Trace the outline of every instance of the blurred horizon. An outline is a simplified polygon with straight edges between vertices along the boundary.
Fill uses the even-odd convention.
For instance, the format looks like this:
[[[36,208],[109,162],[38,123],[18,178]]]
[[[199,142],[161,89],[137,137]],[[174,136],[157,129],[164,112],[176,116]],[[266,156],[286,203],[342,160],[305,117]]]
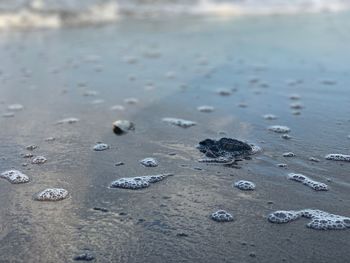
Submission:
[[[178,0],[68,0],[0,0],[0,29],[25,28],[59,28],[63,26],[93,24],[109,23],[117,21],[121,17],[129,16],[142,17],[162,17],[183,15],[198,16],[204,16],[208,15],[219,16],[265,15],[310,13],[329,12],[336,12],[348,10],[350,7],[350,0],[337,0],[333,1],[321,0],[294,0],[290,1],[282,0],[194,0],[190,1]]]

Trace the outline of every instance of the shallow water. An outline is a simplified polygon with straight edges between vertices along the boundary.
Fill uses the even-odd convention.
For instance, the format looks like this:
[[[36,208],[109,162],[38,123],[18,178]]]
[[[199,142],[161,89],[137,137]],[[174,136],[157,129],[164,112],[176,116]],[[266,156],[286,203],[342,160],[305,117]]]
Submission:
[[[52,31],[11,32],[1,33],[0,42],[0,113],[8,113],[8,105],[21,104],[24,109],[14,112],[14,117],[0,118],[0,172],[14,168],[31,177],[30,183],[14,185],[0,179],[0,253],[2,262],[69,262],[87,249],[94,253],[97,262],[263,262],[342,262],[350,256],[348,230],[323,232],[304,228],[305,223],[301,220],[285,225],[277,225],[267,222],[267,214],[277,210],[319,209],[334,214],[350,217],[349,163],[324,160],[328,153],[349,154],[350,107],[349,74],[349,13],[283,17],[197,18],[147,20],[125,19],[116,24],[102,27],[70,28]],[[207,138],[220,138],[225,136],[245,140],[263,147],[263,152],[239,163],[241,169],[199,163],[200,154],[194,145]],[[109,183],[119,178],[151,175],[171,172],[175,175],[142,190],[108,189]],[[69,198],[58,202],[36,202],[32,196],[45,188],[66,188],[70,194]],[[329,192],[316,192],[287,179],[287,173],[303,174],[328,185]],[[129,120],[135,123],[135,130],[119,136],[113,133],[112,123],[117,120]],[[235,222],[220,224],[210,219],[210,215],[220,208],[232,213]],[[194,121],[196,125],[185,129],[162,122],[168,116]],[[48,159],[43,165],[36,165],[22,156],[28,145],[38,145],[30,154]],[[256,190],[247,193],[233,187],[233,181],[248,180],[256,183]],[[267,128],[272,125],[289,126],[292,139],[286,140]],[[300,94],[301,115],[292,114],[290,94]],[[158,167],[146,168],[138,162],[146,157],[156,158],[159,163]],[[100,141],[109,145],[109,150],[97,152],[91,148]],[[196,109],[202,105],[214,106],[216,111],[204,114]],[[233,89],[230,96],[218,95],[220,89]],[[274,120],[263,119],[265,113],[279,116]],[[111,110],[112,105],[123,105],[125,110]],[[283,158],[285,152],[296,153],[294,158]],[[139,99],[134,105],[123,101],[129,98]],[[76,118],[74,122],[56,123],[67,118]],[[308,161],[311,156],[320,159],[319,163]],[[276,167],[277,163],[287,163],[287,168]],[[100,103],[91,104],[95,100],[104,100]],[[106,208],[108,212],[93,209]],[[118,161],[126,164],[117,167]]]

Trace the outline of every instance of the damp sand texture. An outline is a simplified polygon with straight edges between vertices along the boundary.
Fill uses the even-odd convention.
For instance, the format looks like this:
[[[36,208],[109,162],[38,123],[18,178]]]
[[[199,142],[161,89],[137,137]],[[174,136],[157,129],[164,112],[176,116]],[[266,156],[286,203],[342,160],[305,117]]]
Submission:
[[[348,138],[350,129],[349,13],[283,16],[258,16],[223,18],[196,18],[139,20],[130,18],[99,27],[75,27],[56,30],[41,30],[0,32],[0,147],[0,173],[16,169],[30,178],[27,183],[13,184],[5,178],[0,179],[0,262],[71,262],[77,259],[105,262],[345,262],[350,256],[350,229],[336,230],[319,230],[306,227],[311,219],[303,216],[287,224],[272,224],[267,217],[276,211],[303,211],[307,209],[324,211],[330,214],[350,217],[350,163],[345,160],[335,161],[324,157],[330,154],[349,155],[350,142]],[[218,163],[204,163],[197,161],[204,156],[195,146],[206,139],[218,140],[224,137],[260,145],[262,152],[249,156],[242,156],[233,167]],[[109,187],[111,183],[119,179],[166,174],[174,175],[138,190]],[[316,182],[326,183],[329,191],[317,191],[286,177],[291,173],[304,174]],[[65,198],[58,201],[36,201],[36,194],[51,188],[67,190]],[[134,124],[132,130],[115,134],[113,124],[117,120],[125,120]],[[211,214],[222,210],[229,212],[234,220],[227,222],[212,221]],[[252,191],[241,191],[233,185],[240,180],[253,182],[257,187]],[[196,124],[186,128],[165,122],[164,117],[185,120]],[[288,141],[271,126],[286,126],[291,137]],[[159,165],[147,168],[139,162],[152,157]],[[207,104],[215,109],[202,112],[197,108]],[[282,155],[291,151],[296,155],[291,158]],[[310,161],[310,157],[317,158],[319,162]],[[37,146],[28,150],[27,145]]]

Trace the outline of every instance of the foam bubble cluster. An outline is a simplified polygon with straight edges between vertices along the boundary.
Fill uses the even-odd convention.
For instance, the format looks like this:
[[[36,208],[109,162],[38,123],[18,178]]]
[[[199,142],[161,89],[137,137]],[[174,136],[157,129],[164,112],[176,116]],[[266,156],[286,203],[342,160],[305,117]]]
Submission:
[[[43,164],[48,160],[43,156],[38,156],[36,157],[32,160],[33,165],[34,164]]]
[[[124,101],[126,104],[130,104],[133,105],[138,103],[139,101],[139,99],[132,97],[124,99]]]
[[[350,155],[340,154],[329,154],[324,157],[328,160],[341,161],[343,161],[350,162]]]
[[[214,107],[212,106],[211,106],[204,105],[202,106],[197,107],[197,110],[201,112],[209,113],[214,111]]]
[[[314,157],[310,157],[309,160],[309,161],[316,162],[320,162],[320,160],[319,159]]]
[[[262,152],[263,150],[261,147],[255,144],[251,143],[248,144],[251,146],[251,154],[256,154]]]
[[[234,186],[241,190],[247,191],[250,190],[254,190],[256,186],[255,185],[253,182],[242,180],[236,182],[235,181]]]
[[[298,94],[292,94],[288,97],[292,100],[298,100],[302,97]]]
[[[211,214],[211,218],[215,221],[220,222],[229,222],[234,220],[232,215],[224,210],[219,210]]]
[[[142,160],[140,160],[140,162],[141,164],[147,167],[157,167],[158,165],[158,161],[156,159],[152,158],[146,158]]]
[[[65,124],[65,123],[69,124],[73,124],[79,121],[79,120],[78,118],[70,117],[71,118],[67,118],[57,121],[58,124]]]
[[[110,188],[121,188],[135,190],[141,189],[149,187],[151,183],[155,183],[161,181],[171,174],[158,174],[160,175],[155,175],[143,176],[135,177],[121,178],[112,182],[110,185]]]
[[[196,125],[196,122],[195,122],[188,120],[180,119],[176,118],[172,118],[166,117],[168,118],[163,118],[162,121],[169,123],[173,125],[178,126],[184,128],[188,128],[192,126]]]
[[[303,174],[289,173],[288,175],[288,179],[303,183],[305,185],[317,191],[328,191],[328,187],[326,184],[319,182],[315,181],[304,175]]]
[[[19,104],[12,104],[8,106],[8,110],[17,111],[19,111],[23,109],[24,108],[23,105]]]
[[[290,108],[295,109],[302,109],[303,107],[304,106],[300,103],[291,103],[290,106]]]
[[[273,120],[277,119],[277,116],[273,114],[267,114],[263,115],[263,118],[267,120]]]
[[[48,188],[36,194],[35,199],[35,200],[40,201],[57,201],[62,200],[68,197],[68,191],[62,188]]]
[[[274,126],[270,126],[267,128],[271,131],[278,133],[288,133],[290,132],[290,128],[286,126],[276,125],[272,125]]]
[[[218,88],[217,93],[222,96],[227,96],[231,95],[232,91],[231,93],[231,90],[227,89],[219,89]]]
[[[97,144],[93,147],[94,152],[95,151],[103,151],[109,149],[109,145],[108,145],[104,143],[99,143]]]
[[[296,155],[292,152],[285,152],[287,153],[283,153],[283,157],[293,157]]]
[[[114,105],[110,107],[110,110],[114,110],[123,111],[125,110],[125,107],[121,105]]]
[[[25,183],[29,182],[29,177],[21,172],[17,170],[8,170],[0,174],[0,177],[5,179],[9,181],[10,183],[15,184]]]
[[[281,138],[286,139],[284,140],[289,140],[293,138],[289,135],[287,134],[282,134]]]
[[[294,210],[288,211],[276,211],[272,213],[268,216],[268,220],[272,223],[282,224],[283,223],[288,223],[292,221],[296,220],[301,217],[304,217],[312,220],[307,224],[307,227],[317,230],[343,230],[350,227],[350,218],[338,215],[333,214],[319,210],[305,209],[306,210],[292,211]]]

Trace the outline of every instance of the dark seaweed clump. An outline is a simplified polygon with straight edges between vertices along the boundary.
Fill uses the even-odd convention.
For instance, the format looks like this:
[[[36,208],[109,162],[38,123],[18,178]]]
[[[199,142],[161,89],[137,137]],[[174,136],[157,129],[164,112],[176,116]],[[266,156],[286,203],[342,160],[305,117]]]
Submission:
[[[211,158],[220,158],[220,157],[233,159],[233,157],[250,155],[252,152],[252,147],[248,144],[244,142],[235,139],[227,138],[222,138],[218,140],[206,139],[201,141],[197,147],[200,152],[204,153],[206,157]]]

